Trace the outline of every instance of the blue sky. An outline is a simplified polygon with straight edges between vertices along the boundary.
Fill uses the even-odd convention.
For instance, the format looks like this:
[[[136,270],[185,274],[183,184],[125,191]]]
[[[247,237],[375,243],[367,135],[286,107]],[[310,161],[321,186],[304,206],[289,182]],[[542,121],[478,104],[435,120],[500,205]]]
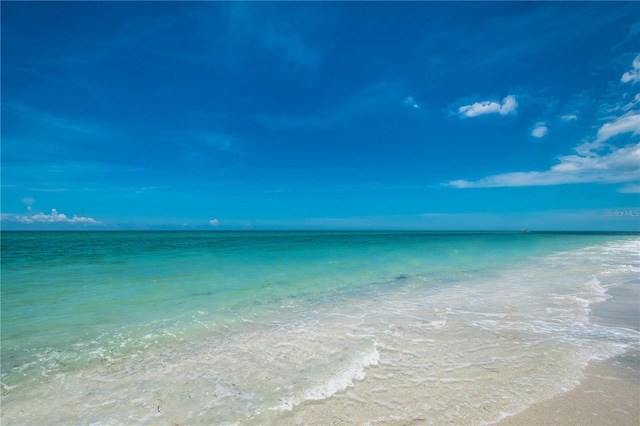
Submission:
[[[559,2],[400,2],[189,2],[2,2],[2,153],[2,229],[460,229],[639,230],[640,195],[640,14],[636,3]]]

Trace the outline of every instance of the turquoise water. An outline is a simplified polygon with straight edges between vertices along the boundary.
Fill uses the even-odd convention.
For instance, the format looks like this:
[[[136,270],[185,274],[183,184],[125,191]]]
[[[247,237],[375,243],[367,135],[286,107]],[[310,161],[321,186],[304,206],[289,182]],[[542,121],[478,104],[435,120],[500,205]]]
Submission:
[[[530,398],[477,418],[480,423],[524,407],[542,395],[569,389],[589,359],[607,358],[637,343],[637,334],[630,330],[598,327],[588,321],[588,306],[606,298],[606,287],[638,279],[640,243],[637,235],[611,234],[435,232],[164,232],[3,232],[1,274],[3,423],[34,421],[142,423],[164,422],[295,423],[314,415],[307,402],[322,400],[328,408],[371,380],[380,381],[374,388],[388,393],[387,399],[413,400],[399,390],[417,381],[425,357],[440,360],[441,370],[454,367],[448,356],[478,338],[477,347],[493,346],[497,335],[506,338],[487,359],[469,359],[467,368],[506,357],[520,360],[523,347],[545,347],[538,355],[558,352],[551,372],[566,375],[557,388],[546,388],[544,371],[525,379],[505,370],[499,383],[510,383],[516,393],[536,382]],[[56,398],[51,386],[66,391],[67,403],[24,416],[18,407],[33,398]],[[155,410],[148,386],[159,392],[176,392],[190,402]],[[410,361],[398,356],[394,338],[416,346]],[[404,383],[396,372],[388,377],[380,371],[393,360],[394,365],[404,365]],[[442,419],[460,414],[464,403],[442,408]],[[400,409],[377,404],[378,416],[397,416]],[[190,390],[175,391],[177,378],[197,385]],[[80,392],[89,376],[97,388]],[[377,399],[358,396],[346,400],[374,403]],[[437,372],[431,371],[433,381],[443,383]],[[517,349],[507,335],[522,342]],[[482,381],[475,375],[470,388]],[[79,392],[75,409],[72,392]],[[130,395],[141,383],[138,396]]]

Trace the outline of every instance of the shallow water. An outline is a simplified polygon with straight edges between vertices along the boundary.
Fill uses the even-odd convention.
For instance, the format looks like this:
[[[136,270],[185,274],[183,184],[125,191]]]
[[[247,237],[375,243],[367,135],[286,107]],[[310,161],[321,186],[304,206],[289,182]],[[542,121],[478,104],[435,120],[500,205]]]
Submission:
[[[640,333],[629,328],[596,325],[589,319],[590,306],[607,298],[606,289],[638,282],[640,243],[638,235],[404,232],[251,232],[245,233],[187,232],[19,233],[2,233],[2,423],[157,424],[309,424],[337,419],[362,423],[414,420],[426,424],[460,423],[479,424],[495,422],[538,401],[574,388],[589,360],[610,358],[639,345]]]

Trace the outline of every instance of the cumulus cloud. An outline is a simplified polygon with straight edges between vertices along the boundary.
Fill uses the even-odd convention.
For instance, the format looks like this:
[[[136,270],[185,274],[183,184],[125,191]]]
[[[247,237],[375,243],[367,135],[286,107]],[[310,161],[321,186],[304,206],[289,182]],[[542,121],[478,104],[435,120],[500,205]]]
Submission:
[[[408,96],[404,101],[404,105],[406,105],[415,109],[420,109],[420,106],[415,100],[412,96]]]
[[[532,130],[531,134],[533,137],[540,138],[544,137],[548,132],[548,128],[546,126],[544,122],[539,122],[538,121]]]
[[[90,217],[79,217],[75,214],[71,218],[62,213],[58,213],[56,209],[52,209],[51,214],[39,213],[32,215],[20,215],[3,213],[0,219],[4,222],[9,222],[27,224],[74,224],[95,225],[99,225],[102,223]]]
[[[213,219],[209,221],[209,224],[212,226],[216,227],[220,225],[220,223],[218,219]]]
[[[632,61],[632,69],[624,73],[621,78],[621,82],[626,83],[630,83],[628,82],[635,83],[640,82],[640,54]]]
[[[497,101],[488,101],[476,102],[470,105],[461,106],[458,110],[459,114],[465,117],[475,117],[480,115],[497,113],[501,115],[507,115],[515,112],[518,105],[516,98],[512,95],[508,95],[501,102]]]

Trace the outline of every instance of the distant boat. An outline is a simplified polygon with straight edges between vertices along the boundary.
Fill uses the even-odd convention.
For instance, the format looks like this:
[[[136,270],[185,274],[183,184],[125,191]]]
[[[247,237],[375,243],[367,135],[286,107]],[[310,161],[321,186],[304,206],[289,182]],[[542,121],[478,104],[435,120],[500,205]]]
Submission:
[[[525,233],[529,233],[529,230],[526,228],[524,228],[522,232]]]

